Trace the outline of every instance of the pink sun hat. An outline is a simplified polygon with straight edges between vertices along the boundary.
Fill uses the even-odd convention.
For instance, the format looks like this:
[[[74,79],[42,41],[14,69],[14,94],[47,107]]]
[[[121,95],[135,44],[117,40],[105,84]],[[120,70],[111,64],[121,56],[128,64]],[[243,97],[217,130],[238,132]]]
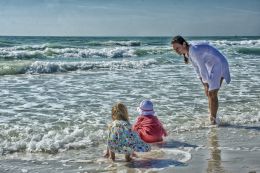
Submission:
[[[153,109],[153,103],[149,100],[147,99],[142,101],[137,109],[140,115],[154,115],[155,113]]]

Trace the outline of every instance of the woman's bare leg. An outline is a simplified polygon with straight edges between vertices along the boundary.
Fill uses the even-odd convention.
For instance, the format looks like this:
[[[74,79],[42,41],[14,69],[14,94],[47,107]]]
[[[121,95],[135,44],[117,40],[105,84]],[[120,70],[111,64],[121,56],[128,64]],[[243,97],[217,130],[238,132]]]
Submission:
[[[210,91],[209,92],[208,100],[209,102],[210,116],[211,124],[215,124],[216,123],[215,121],[218,109],[218,89]]]

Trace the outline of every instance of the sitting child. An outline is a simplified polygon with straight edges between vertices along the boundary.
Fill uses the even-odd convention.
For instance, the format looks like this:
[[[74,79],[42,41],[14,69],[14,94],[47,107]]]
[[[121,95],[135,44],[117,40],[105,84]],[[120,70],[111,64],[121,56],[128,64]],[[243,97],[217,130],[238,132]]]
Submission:
[[[159,142],[163,141],[163,136],[167,136],[167,133],[163,126],[155,114],[154,110],[153,109],[153,103],[149,100],[143,100],[140,104],[139,109],[138,107],[139,115],[136,121],[133,125],[132,129],[137,132],[142,140],[148,143],[152,143]]]
[[[107,150],[106,156],[113,160],[114,162],[115,158],[115,153],[125,154],[125,158],[127,162],[132,160],[131,155],[135,155],[133,151],[140,152],[147,152],[151,150],[151,146],[142,141],[136,132],[132,131],[127,109],[125,105],[121,103],[118,103],[112,107],[112,119],[113,121],[109,128],[109,133],[108,137]]]

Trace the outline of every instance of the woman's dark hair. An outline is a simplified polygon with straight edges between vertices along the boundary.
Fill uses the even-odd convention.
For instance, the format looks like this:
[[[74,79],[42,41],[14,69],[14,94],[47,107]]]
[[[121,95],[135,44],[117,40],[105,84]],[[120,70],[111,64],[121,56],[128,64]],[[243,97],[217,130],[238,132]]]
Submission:
[[[175,36],[172,40],[171,44],[177,43],[183,45],[183,43],[185,43],[187,47],[188,46],[190,45],[188,43],[182,36],[178,35],[179,36]],[[184,55],[183,54],[185,64],[189,64],[187,63],[189,62],[187,57]]]

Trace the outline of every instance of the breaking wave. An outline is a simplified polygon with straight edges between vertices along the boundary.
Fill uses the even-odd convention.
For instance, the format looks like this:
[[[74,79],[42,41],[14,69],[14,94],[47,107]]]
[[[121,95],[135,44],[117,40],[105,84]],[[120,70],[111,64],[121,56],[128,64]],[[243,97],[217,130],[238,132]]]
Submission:
[[[80,70],[106,69],[128,69],[134,68],[132,69],[144,68],[153,64],[159,63],[156,60],[152,59],[147,59],[149,60],[131,61],[126,60],[118,61],[104,61],[88,62],[84,61],[76,62],[53,62],[39,61],[31,62],[29,61],[13,63],[8,63],[0,64],[0,75],[26,74],[36,74],[47,73],[66,72]]]
[[[65,58],[121,58],[125,58],[141,56],[163,54],[172,50],[166,47],[154,47],[134,48],[124,47],[102,48],[51,48],[45,45],[40,45],[38,46],[20,46],[4,48],[0,48],[0,59],[9,60],[19,60],[42,59]]]
[[[251,48],[241,47],[243,48],[238,48],[237,52],[238,50],[238,54],[239,53],[253,55],[260,55],[260,48]]]

